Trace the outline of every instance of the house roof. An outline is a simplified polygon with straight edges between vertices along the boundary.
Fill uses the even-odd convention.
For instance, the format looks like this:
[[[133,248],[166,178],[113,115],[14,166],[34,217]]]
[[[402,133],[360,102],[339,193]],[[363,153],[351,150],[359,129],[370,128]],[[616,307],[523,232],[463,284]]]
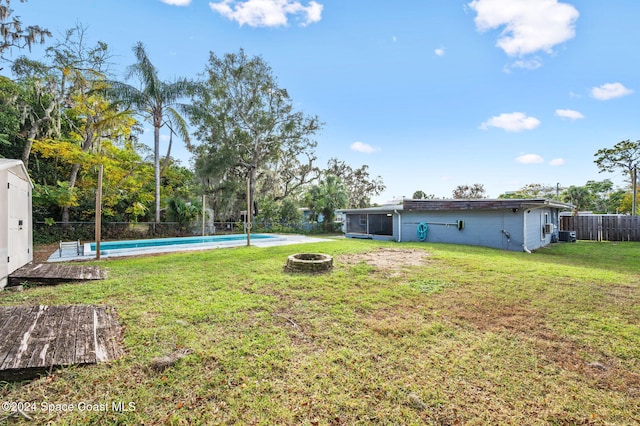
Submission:
[[[546,207],[550,207],[562,209],[572,209],[573,205],[552,200],[544,199],[432,199],[424,200],[404,199],[402,205],[390,205],[357,209],[345,209],[339,210],[345,213],[363,213],[361,214],[390,213],[396,211],[431,211],[454,210],[488,210],[511,209],[526,209]]]
[[[356,213],[367,214],[367,213],[371,214],[380,213],[380,214],[387,213],[391,213],[395,211],[402,211],[404,206],[397,204],[399,205],[388,205],[371,207],[355,209],[338,209],[337,211],[345,213]]]
[[[21,172],[22,176],[21,176],[24,180],[28,181],[31,186],[33,187],[32,183],[27,170],[24,164],[21,160],[13,159],[0,158],[0,171],[9,169],[13,169],[17,167]]]
[[[571,209],[573,205],[552,200],[542,199],[460,199],[422,200],[404,199],[403,204],[405,211],[426,210],[462,210],[479,209],[483,210],[536,208],[545,207],[552,207],[562,209]]]

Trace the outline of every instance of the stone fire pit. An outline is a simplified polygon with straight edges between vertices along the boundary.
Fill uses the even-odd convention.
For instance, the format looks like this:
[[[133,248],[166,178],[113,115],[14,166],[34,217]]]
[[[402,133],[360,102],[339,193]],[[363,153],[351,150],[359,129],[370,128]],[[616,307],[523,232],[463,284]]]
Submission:
[[[333,265],[333,257],[327,254],[315,253],[299,253],[288,256],[286,267],[289,271],[306,272],[323,272],[332,269]]]

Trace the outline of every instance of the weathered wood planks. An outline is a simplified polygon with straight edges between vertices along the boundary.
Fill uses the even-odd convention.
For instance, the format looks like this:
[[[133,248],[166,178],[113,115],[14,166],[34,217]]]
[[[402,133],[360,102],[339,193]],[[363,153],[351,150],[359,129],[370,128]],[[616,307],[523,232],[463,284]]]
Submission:
[[[568,216],[561,217],[561,230],[575,231],[578,240],[611,241],[640,241],[640,216],[584,214],[586,215]]]
[[[0,373],[0,378],[4,379],[23,378],[55,367],[78,364],[91,364],[119,358],[123,353],[119,343],[121,329],[112,308],[104,306],[82,305],[60,306],[41,306],[24,306],[0,307]]]
[[[14,271],[9,277],[9,285],[16,285],[24,281],[36,282],[43,284],[53,284],[62,282],[75,281],[101,280],[106,278],[106,271],[98,266],[92,265],[78,265],[58,264],[42,263],[38,264],[27,265]]]

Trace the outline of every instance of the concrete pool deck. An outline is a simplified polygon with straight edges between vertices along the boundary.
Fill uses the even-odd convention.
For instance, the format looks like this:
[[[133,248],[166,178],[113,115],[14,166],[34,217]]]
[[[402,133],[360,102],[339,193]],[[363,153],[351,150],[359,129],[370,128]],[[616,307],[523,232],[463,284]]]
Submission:
[[[128,256],[135,256],[156,254],[189,251],[246,246],[246,239],[229,241],[187,244],[139,248],[108,250],[101,254],[101,259]],[[330,238],[309,237],[302,235],[268,234],[277,238],[257,239],[251,239],[251,246],[260,248],[294,244],[324,242],[334,241],[336,239]],[[76,255],[63,252],[61,257],[60,250],[55,250],[48,259],[47,262],[58,262],[95,260],[95,253],[93,252],[83,255]]]

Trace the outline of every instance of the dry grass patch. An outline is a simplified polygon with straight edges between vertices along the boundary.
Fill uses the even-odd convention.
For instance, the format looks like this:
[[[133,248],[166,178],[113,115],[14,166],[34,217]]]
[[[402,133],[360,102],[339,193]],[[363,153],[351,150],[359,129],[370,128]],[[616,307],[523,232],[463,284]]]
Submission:
[[[424,265],[429,254],[425,251],[420,249],[401,249],[384,247],[380,247],[368,252],[344,255],[339,257],[339,261],[348,265],[352,265],[364,262],[368,265],[383,270],[394,270],[409,266],[417,266]]]

